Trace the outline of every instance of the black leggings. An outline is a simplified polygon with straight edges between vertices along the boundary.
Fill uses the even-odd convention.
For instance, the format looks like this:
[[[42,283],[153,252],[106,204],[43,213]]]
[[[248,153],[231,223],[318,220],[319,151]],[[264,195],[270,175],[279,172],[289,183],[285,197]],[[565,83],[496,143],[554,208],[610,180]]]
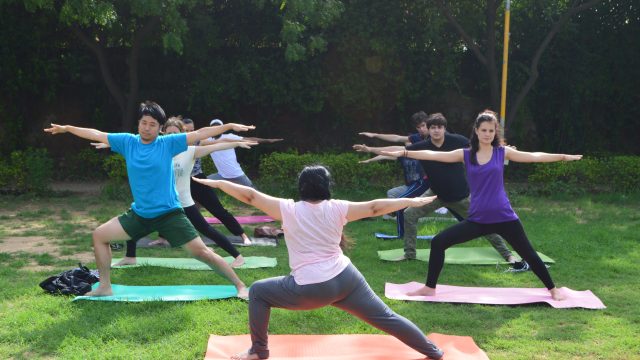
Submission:
[[[427,275],[426,286],[431,288],[435,288],[441,271],[444,264],[445,254],[445,250],[453,245],[462,243],[484,235],[495,233],[503,237],[524,260],[528,262],[532,270],[548,289],[554,288],[555,286],[545,265],[532,246],[525,233],[520,220],[489,224],[482,224],[465,220],[448,228],[436,235],[432,241]]]
[[[203,206],[214,216],[219,219],[226,228],[233,234],[237,236],[244,234],[244,230],[232,214],[225,209],[219,200],[214,190],[210,187],[196,182],[191,179],[191,192],[192,198]],[[208,179],[204,174],[200,173],[194,176],[201,179]]]
[[[227,237],[222,234],[209,225],[198,209],[196,205],[193,205],[183,209],[187,217],[192,224],[198,231],[214,241],[219,246],[224,250],[235,258],[239,256],[240,254],[233,244],[229,241]],[[126,257],[136,257],[136,243],[138,239],[127,240]]]

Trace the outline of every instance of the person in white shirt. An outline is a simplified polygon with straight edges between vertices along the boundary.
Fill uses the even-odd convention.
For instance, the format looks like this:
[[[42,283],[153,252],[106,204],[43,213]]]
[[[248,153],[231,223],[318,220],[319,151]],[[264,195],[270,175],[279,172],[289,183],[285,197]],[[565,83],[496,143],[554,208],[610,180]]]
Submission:
[[[217,151],[210,155],[218,172],[207,176],[208,179],[215,180],[225,180],[245,186],[254,187],[252,181],[244,172],[237,160],[236,154],[234,149],[227,149],[229,150]],[[283,140],[281,139],[266,139],[253,137],[249,138],[243,137],[228,132],[220,135],[219,137],[201,141],[200,145],[206,145],[228,141],[242,141],[240,140],[253,141],[259,143],[271,143]],[[221,119],[215,119],[210,122],[210,126],[215,126],[224,124]]]

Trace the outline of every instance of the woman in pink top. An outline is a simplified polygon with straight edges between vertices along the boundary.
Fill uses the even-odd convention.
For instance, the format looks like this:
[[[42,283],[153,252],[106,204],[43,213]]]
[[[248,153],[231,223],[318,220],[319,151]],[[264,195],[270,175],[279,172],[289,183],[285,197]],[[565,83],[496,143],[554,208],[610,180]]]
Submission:
[[[308,166],[303,169],[298,178],[299,201],[271,197],[252,188],[220,180],[193,179],[198,182],[221,190],[243,202],[256,207],[275,219],[281,220],[289,255],[290,275],[260,280],[250,287],[249,302],[249,317],[252,345],[248,351],[236,355],[231,359],[242,360],[265,359],[269,358],[268,341],[268,323],[272,307],[294,310],[310,310],[330,305],[345,310],[379,329],[392,335],[414,349],[432,359],[441,359],[444,353],[430,342],[419,328],[409,320],[393,312],[372,290],[362,275],[341,251],[344,244],[343,227],[347,222],[388,213],[407,207],[419,207],[432,202],[436,197],[381,199],[364,202],[352,202],[340,200],[332,200],[330,191],[331,177],[327,169],[321,166]]]

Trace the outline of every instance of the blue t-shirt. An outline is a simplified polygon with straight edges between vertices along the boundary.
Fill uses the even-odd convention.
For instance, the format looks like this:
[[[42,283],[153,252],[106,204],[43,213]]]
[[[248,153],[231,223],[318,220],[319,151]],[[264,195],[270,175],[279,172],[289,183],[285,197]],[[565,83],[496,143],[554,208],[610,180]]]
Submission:
[[[187,150],[187,138],[185,133],[160,136],[150,144],[142,144],[140,136],[127,133],[108,134],[108,140],[112,150],[122,155],[126,161],[129,182],[134,200],[130,207],[135,213],[144,218],[154,218],[181,207],[175,185],[172,160],[174,156]]]

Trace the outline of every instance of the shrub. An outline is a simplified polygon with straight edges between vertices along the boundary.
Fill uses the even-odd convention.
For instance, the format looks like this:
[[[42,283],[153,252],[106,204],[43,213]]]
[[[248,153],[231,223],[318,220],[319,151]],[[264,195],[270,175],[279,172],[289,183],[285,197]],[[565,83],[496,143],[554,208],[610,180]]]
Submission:
[[[107,172],[108,180],[102,190],[102,195],[111,200],[118,200],[131,201],[132,196],[128,182],[126,163],[125,158],[118,154],[113,154],[104,159],[103,164],[103,169]]]
[[[529,182],[538,186],[540,191],[547,194],[556,192],[569,193],[576,193],[610,191],[614,192],[627,193],[637,191],[640,185],[640,157],[634,156],[611,156],[613,157],[585,158],[581,161],[548,163],[539,163],[534,165],[534,170],[528,177]]]
[[[58,177],[63,179],[84,180],[104,179],[107,175],[103,166],[106,157],[105,152],[96,150],[92,148],[87,148],[66,157],[63,165],[58,171]]]
[[[281,196],[292,197],[297,196],[297,185],[296,181],[298,174],[305,165],[321,164],[327,167],[331,172],[336,185],[335,190],[341,193],[349,192],[350,194],[367,192],[372,188],[385,188],[397,185],[401,180],[401,170],[395,161],[383,161],[364,164],[358,162],[369,157],[353,153],[332,154],[324,153],[312,153],[300,154],[293,152],[284,153],[274,152],[261,158],[259,167],[260,175],[260,184],[267,187],[272,191],[277,191]]]
[[[37,195],[44,195],[50,191],[50,186],[53,170],[53,162],[48,154],[47,150],[43,148],[39,149],[28,148],[27,150],[21,151],[13,151],[10,155],[8,162],[4,161],[0,164],[0,187],[6,191],[18,193],[22,193],[31,192]]]

